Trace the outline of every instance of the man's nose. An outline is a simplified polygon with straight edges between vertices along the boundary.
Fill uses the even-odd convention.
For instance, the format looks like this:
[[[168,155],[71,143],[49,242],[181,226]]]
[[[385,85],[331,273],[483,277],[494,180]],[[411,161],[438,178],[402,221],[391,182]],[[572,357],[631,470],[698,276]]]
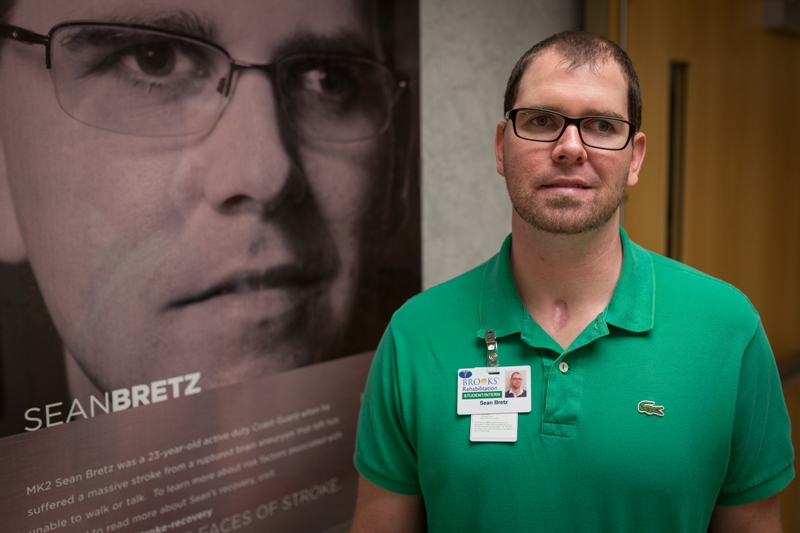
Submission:
[[[553,159],[560,162],[576,163],[585,161],[587,157],[586,149],[581,139],[577,125],[570,123],[562,135],[556,142],[552,154]]]
[[[239,72],[229,103],[204,143],[211,152],[207,160],[211,169],[206,173],[205,196],[216,209],[227,211],[236,210],[250,210],[265,213],[273,211],[286,202],[297,202],[305,193],[305,181],[292,153],[297,148],[291,145],[291,135],[283,123],[272,83],[265,73],[257,71]]]

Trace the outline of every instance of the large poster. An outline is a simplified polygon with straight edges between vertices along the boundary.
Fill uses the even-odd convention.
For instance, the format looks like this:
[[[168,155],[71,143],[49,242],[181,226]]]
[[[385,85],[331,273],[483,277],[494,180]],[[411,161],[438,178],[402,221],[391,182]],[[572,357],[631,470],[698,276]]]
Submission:
[[[393,310],[420,289],[418,126],[418,27],[416,3],[358,0],[59,0],[0,1],[0,480],[1,531],[151,532],[326,531],[346,523],[352,514],[357,477],[351,462],[357,413],[371,355]]]

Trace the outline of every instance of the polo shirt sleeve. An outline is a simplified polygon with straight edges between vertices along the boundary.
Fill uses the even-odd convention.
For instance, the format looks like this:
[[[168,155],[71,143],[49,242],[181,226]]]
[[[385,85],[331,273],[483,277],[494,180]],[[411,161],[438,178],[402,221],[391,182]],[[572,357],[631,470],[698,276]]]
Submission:
[[[741,364],[729,463],[726,476],[716,503],[730,506],[751,503],[778,493],[791,481],[794,475],[790,423],[774,358],[762,325],[759,321],[754,334],[745,350]]]
[[[357,433],[354,462],[359,473],[372,483],[389,491],[406,495],[421,495],[421,490],[418,476],[416,452],[409,439],[403,414],[402,403],[403,392],[400,388],[397,364],[397,343],[390,323],[379,345],[370,370],[362,402]]]

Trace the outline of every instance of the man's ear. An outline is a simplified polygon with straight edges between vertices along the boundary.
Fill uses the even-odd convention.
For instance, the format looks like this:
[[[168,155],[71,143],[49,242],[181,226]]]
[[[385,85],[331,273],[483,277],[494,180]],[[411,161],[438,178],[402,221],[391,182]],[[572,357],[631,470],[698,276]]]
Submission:
[[[642,166],[646,151],[646,138],[645,134],[641,132],[637,132],[632,139],[633,151],[627,181],[627,186],[630,187],[638,183],[639,173]]]
[[[27,255],[23,239],[18,224],[11,193],[7,166],[5,158],[5,151],[0,145],[0,262],[15,263],[24,261]]]
[[[496,167],[498,174],[505,177],[503,160],[504,156],[504,148],[503,144],[505,127],[506,127],[507,123],[506,121],[500,121],[497,125],[496,130],[495,143],[494,143],[496,159]]]

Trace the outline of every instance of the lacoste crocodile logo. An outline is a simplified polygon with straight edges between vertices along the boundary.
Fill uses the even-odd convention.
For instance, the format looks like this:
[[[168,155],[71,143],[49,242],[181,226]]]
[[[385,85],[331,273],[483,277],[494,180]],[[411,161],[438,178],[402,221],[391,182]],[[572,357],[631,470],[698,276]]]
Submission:
[[[638,412],[647,414],[648,415],[654,415],[662,417],[664,416],[664,406],[656,406],[654,401],[641,401],[638,405]]]

